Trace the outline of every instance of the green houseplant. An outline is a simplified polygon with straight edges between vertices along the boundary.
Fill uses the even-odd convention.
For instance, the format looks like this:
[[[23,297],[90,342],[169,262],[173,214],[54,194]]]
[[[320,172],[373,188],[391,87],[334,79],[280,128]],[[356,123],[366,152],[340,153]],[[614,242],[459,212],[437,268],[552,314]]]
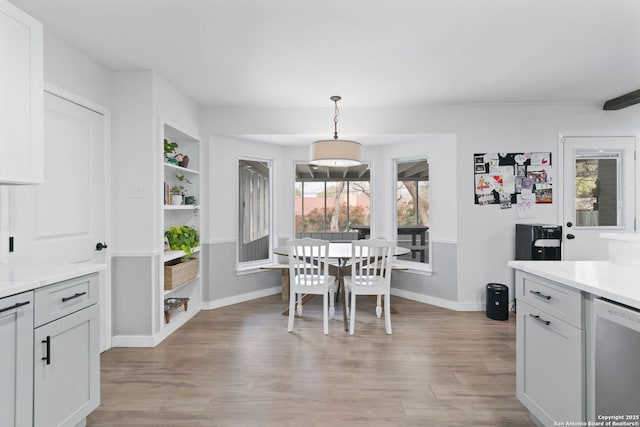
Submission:
[[[165,232],[165,236],[167,239],[172,250],[181,250],[185,252],[185,259],[189,258],[192,254],[192,249],[199,246],[199,236],[198,231],[189,226],[183,225],[181,226],[172,226]]]

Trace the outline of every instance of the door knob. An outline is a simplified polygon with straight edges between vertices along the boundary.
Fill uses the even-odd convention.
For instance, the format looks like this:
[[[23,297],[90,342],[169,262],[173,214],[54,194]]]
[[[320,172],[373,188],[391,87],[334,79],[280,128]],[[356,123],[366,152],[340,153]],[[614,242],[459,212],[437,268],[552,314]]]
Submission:
[[[108,247],[106,243],[98,242],[95,249],[96,251],[100,251],[107,248]]]
[[[575,239],[575,235],[571,234],[567,234],[566,238],[570,240]]]
[[[567,221],[566,226],[570,228],[571,226],[572,228],[573,224],[572,222],[568,222]]]

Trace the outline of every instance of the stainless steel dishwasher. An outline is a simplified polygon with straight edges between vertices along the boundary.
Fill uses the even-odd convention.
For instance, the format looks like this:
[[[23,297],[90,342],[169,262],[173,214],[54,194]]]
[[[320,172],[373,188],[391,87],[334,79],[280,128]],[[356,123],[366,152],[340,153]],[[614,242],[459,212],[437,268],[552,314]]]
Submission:
[[[640,311],[602,298],[594,299],[595,329],[595,391],[594,402],[596,421],[601,421],[611,416],[621,417],[616,421],[640,422]]]

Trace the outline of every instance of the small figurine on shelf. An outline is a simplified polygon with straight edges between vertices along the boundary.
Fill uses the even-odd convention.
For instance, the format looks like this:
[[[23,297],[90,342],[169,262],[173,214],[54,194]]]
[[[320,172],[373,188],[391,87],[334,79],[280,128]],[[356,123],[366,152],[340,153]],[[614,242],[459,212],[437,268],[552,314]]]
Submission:
[[[183,155],[185,156],[182,156],[182,160],[178,160],[178,165],[182,167],[187,168],[189,163],[189,158],[187,155]]]

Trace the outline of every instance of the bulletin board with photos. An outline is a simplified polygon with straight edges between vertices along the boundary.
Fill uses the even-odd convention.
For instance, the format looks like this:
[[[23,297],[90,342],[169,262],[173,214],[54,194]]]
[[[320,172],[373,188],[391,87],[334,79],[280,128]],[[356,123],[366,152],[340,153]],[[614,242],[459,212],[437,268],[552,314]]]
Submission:
[[[545,203],[553,203],[552,183],[551,152],[520,152],[518,153],[474,153],[475,204],[483,205],[498,204],[503,208],[510,208],[512,204],[525,202],[538,204]]]

